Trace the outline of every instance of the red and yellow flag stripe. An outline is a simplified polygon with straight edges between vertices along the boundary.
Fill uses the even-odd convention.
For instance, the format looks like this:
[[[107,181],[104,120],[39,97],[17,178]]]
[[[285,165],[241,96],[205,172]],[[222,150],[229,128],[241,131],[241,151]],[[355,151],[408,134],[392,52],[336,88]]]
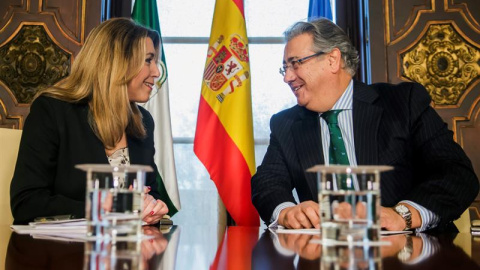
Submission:
[[[203,79],[194,145],[194,151],[210,173],[211,179],[215,182],[220,196],[230,214],[238,225],[247,226],[259,226],[259,217],[251,202],[250,180],[255,171],[254,149],[249,61],[248,50],[248,44],[242,0],[217,0],[216,2],[207,57]]]

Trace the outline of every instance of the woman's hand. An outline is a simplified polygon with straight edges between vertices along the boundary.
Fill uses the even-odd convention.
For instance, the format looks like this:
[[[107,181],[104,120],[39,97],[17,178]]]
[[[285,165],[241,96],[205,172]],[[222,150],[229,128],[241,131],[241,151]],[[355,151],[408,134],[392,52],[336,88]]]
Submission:
[[[141,246],[141,251],[142,257],[146,266],[148,260],[152,258],[153,256],[158,255],[165,251],[168,243],[167,239],[164,237],[158,228],[149,226],[143,226],[142,228],[144,234],[153,237],[142,241]]]
[[[168,212],[168,208],[164,202],[158,199],[156,199],[152,196],[147,193],[146,193],[144,197],[144,206],[142,214],[142,220],[148,224],[154,224],[159,222],[163,216],[167,214]]]

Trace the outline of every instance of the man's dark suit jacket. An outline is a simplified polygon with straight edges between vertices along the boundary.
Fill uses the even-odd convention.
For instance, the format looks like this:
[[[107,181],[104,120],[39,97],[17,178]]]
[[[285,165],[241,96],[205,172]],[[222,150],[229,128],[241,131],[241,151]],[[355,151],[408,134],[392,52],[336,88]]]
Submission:
[[[460,215],[470,204],[478,193],[479,184],[470,161],[458,144],[453,141],[452,133],[430,105],[430,97],[422,85],[411,83],[402,83],[398,85],[384,84],[366,85],[355,81],[353,91],[353,125],[356,160],[358,165],[389,165],[394,167],[394,171],[381,174],[381,204],[390,208],[402,200],[410,200],[423,206],[432,211],[441,218],[439,226],[447,226]],[[283,202],[295,202],[291,190],[295,188],[301,202],[310,200],[318,201],[316,175],[305,170],[317,164],[324,164],[319,118],[318,113],[310,111],[302,107],[295,106],[272,116],[270,124],[271,132],[270,143],[263,161],[252,179],[252,200],[262,219],[268,224],[275,208]]]
[[[93,132],[88,122],[88,114],[89,108],[87,103],[68,103],[52,98],[41,96],[34,101],[31,107],[30,113],[25,122],[15,170],[11,185],[11,206],[15,224],[22,224],[32,221],[35,217],[70,214],[80,217],[85,217],[86,176],[85,172],[73,167],[77,164],[93,163],[98,164],[109,164],[103,144]],[[152,188],[151,195],[158,198],[157,185],[155,180],[157,169],[154,163],[154,147],[153,134],[154,124],[152,116],[144,109],[139,107],[143,117],[144,125],[147,131],[146,139],[138,139],[127,136],[127,140],[131,164],[140,164],[153,166],[155,172],[147,174],[146,185]]]

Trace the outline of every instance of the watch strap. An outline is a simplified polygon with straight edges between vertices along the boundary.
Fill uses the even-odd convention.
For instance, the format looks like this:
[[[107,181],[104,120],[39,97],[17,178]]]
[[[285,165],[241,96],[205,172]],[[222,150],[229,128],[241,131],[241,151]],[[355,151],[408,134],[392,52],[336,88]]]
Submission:
[[[409,208],[404,205],[398,205],[394,207],[394,211],[396,212],[404,219],[406,226],[403,230],[407,230],[411,229],[412,226],[411,213],[409,209]]]

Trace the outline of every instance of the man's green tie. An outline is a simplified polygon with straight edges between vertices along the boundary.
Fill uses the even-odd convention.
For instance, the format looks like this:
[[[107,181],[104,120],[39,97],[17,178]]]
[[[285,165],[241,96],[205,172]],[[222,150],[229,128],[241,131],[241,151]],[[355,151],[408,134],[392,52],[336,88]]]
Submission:
[[[338,114],[343,110],[332,110],[324,112],[320,115],[327,122],[330,134],[329,160],[330,165],[350,165],[348,157],[342,135],[338,123]],[[352,182],[347,185],[346,176],[343,174],[340,178],[340,184],[339,188],[344,189],[353,189]]]

